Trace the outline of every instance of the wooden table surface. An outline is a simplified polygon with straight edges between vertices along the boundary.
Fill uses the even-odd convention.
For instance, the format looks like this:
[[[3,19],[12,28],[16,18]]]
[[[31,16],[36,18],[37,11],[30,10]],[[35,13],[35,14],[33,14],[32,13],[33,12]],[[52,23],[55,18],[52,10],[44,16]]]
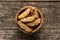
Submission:
[[[60,40],[60,1],[59,3],[60,0],[0,0],[0,40]],[[38,8],[42,11],[44,17],[44,21],[42,27],[42,29],[41,29],[36,33],[29,35],[25,34],[18,30],[18,28],[16,24],[15,23],[15,16],[18,10],[24,6],[28,6],[26,5],[30,6],[34,6]]]

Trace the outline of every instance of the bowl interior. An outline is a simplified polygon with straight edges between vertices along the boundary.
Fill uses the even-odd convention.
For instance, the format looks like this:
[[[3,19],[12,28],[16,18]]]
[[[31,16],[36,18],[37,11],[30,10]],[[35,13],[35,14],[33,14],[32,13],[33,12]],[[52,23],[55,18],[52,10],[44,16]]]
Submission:
[[[19,30],[20,30],[25,33],[29,33],[21,29],[19,25],[17,23],[18,19],[19,21],[18,16],[28,8],[31,7],[33,8],[33,6],[26,6],[24,7],[19,10],[18,11],[15,18],[16,23],[19,28]],[[33,27],[33,31],[31,33],[37,32],[42,26],[43,20],[43,18],[41,10],[40,10],[36,8],[38,12],[39,16],[40,19],[41,17],[41,21],[39,25],[38,23],[37,28],[36,25],[34,29]]]

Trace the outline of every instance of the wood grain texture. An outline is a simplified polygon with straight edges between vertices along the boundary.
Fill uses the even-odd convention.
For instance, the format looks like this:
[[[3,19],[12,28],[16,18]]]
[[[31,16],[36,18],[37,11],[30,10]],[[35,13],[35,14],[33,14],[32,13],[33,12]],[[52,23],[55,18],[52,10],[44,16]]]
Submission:
[[[14,1],[14,2],[19,1],[26,1],[24,2],[28,1],[30,2],[31,1],[35,1],[33,2],[40,1],[60,1],[60,0],[0,0],[1,1],[11,1],[9,2]]]
[[[0,2],[0,9],[8,9],[10,11],[13,9],[18,9],[24,6],[31,5],[31,6],[35,6],[39,8],[52,8],[50,7],[55,8],[59,8],[60,7],[59,3],[60,5],[60,2]],[[21,4],[22,4],[22,5],[21,6]]]
[[[36,2],[21,2],[21,0],[18,0],[16,1],[16,0],[6,0],[5,2],[4,0],[0,0],[0,40],[60,40],[60,2],[38,2],[36,1]],[[21,31],[19,31],[17,25],[15,24],[15,16],[18,10],[22,8],[23,6],[31,5],[31,6],[34,6],[40,9],[42,12],[44,17],[44,22],[43,22],[42,29],[40,30],[36,33],[35,34],[28,35],[21,32]],[[22,0],[22,1],[24,1],[24,0]],[[29,0],[28,0],[29,1]],[[39,0],[40,1],[40,0]],[[42,0],[43,1],[43,0]],[[58,0],[57,0],[58,1]],[[18,1],[19,1],[19,2]]]

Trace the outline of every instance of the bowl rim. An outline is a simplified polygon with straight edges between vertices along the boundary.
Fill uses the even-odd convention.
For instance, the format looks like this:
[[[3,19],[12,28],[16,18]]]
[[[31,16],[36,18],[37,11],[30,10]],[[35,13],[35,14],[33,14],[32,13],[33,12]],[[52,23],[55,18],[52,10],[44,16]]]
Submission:
[[[41,17],[41,22],[38,27],[31,32],[32,33],[34,33],[38,31],[38,30],[42,28],[43,20],[43,16],[41,10],[36,7],[34,8],[36,8],[39,13],[39,14]],[[17,23],[17,17],[22,10],[29,7],[33,7],[35,6],[25,6],[21,8],[20,8],[16,14],[15,19],[16,24],[19,25]],[[29,32],[24,31],[20,28],[17,28],[23,32],[23,33],[27,33]],[[18,26],[18,27],[19,27],[20,26]],[[30,34],[31,33],[29,33],[29,34]]]

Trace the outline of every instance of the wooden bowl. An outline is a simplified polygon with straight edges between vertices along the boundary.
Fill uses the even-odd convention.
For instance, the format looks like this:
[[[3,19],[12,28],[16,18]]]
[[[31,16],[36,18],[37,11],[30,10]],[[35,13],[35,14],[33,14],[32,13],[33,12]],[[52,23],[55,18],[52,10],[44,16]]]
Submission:
[[[24,33],[25,33],[29,34],[27,33],[31,34],[30,33],[25,31],[21,29],[19,25],[17,23],[18,19],[18,15],[22,12],[20,11],[24,12],[22,11],[27,8],[32,8],[30,7],[35,8],[36,8],[39,13],[40,19],[41,17],[41,22],[40,23],[37,27],[37,28],[32,31],[31,33],[34,33],[38,31],[42,26],[43,20],[43,16],[41,10],[37,9],[36,7],[30,6],[26,6],[24,7],[19,10],[18,11],[15,18],[15,21],[19,29],[20,30]]]

